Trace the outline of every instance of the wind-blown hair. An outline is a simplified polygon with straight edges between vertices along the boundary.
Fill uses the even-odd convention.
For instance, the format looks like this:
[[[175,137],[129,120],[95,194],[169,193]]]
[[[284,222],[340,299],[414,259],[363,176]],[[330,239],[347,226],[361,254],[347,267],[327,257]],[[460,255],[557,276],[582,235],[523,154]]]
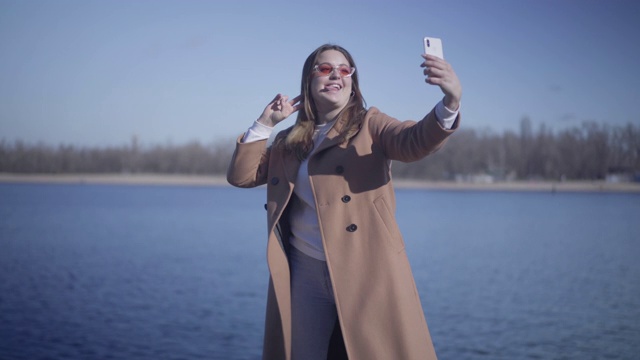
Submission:
[[[293,127],[287,135],[279,145],[284,147],[285,151],[295,154],[301,161],[307,158],[314,146],[313,141],[313,136],[314,128],[318,114],[316,105],[311,94],[311,88],[312,72],[315,65],[317,65],[317,60],[321,53],[330,50],[335,50],[341,52],[349,62],[350,66],[357,68],[353,59],[347,50],[338,45],[328,44],[324,44],[312,52],[307,58],[303,66],[301,84],[301,92],[303,104],[303,109],[299,110],[296,121]],[[347,119],[345,125],[342,129],[340,136],[344,141],[355,135],[366,112],[366,103],[360,91],[358,76],[358,70],[351,76],[352,82],[352,94],[348,102],[338,116],[338,121],[343,118]]]

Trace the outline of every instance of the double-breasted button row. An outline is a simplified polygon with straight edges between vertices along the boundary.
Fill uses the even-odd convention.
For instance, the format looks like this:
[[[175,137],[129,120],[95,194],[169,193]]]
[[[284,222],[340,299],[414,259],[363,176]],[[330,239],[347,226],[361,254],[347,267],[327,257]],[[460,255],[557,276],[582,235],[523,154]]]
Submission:
[[[351,232],[355,232],[357,229],[357,225],[355,224],[351,224],[346,227],[346,231]],[[352,200],[351,199],[350,195],[344,195],[341,199],[343,203],[348,203]]]

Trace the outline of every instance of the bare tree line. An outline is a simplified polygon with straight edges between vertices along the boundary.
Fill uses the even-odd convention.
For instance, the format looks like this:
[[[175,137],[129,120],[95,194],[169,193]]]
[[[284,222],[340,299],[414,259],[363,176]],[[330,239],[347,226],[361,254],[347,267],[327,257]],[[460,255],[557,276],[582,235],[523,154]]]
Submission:
[[[529,119],[525,118],[520,121],[520,132],[506,131],[499,135],[490,130],[462,129],[451,137],[448,144],[437,153],[418,162],[407,164],[394,162],[393,173],[396,178],[415,178],[435,180],[467,179],[482,176],[497,180],[543,179],[548,180],[592,180],[603,179],[609,175],[616,174],[628,180],[637,180],[640,176],[640,128],[632,124],[621,126],[612,126],[590,122],[578,126],[555,132],[544,125],[534,130]],[[117,147],[91,148],[68,145],[51,146],[44,144],[29,144],[19,141],[12,143],[0,140],[0,173],[135,173],[182,174],[224,174],[234,148],[233,140],[214,142],[208,145],[192,142],[181,145],[160,145],[140,147],[135,137],[130,144]]]
[[[80,147],[69,145],[50,146],[42,143],[30,145],[20,141],[10,144],[5,141],[0,141],[0,172],[33,174],[38,173],[54,174],[71,173],[147,173],[170,174],[220,174],[226,171],[234,146],[233,140],[228,142],[218,141],[206,146],[194,141],[183,145],[157,145],[148,147],[140,147],[134,137],[131,144],[117,147],[94,148]]]
[[[640,173],[640,128],[631,124],[620,126],[610,126],[588,121],[578,126],[555,132],[543,124],[534,132],[529,118],[523,118],[520,123],[520,132],[506,131],[499,135],[489,130],[462,130],[452,136],[447,145],[437,153],[414,164],[395,164],[394,173],[410,178],[426,178],[436,180],[466,178],[482,175],[498,180],[598,180],[614,174],[630,180],[636,180]]]

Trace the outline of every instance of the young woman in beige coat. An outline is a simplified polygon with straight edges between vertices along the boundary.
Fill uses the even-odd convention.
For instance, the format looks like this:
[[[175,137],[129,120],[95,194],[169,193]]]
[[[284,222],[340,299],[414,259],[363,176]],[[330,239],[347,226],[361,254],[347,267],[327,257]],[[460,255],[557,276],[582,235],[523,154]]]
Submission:
[[[263,358],[304,360],[336,358],[363,359],[436,359],[435,353],[401,235],[395,219],[395,201],[390,169],[392,160],[407,162],[418,160],[440,148],[460,123],[459,108],[462,87],[451,65],[439,58],[424,54],[422,65],[426,83],[440,87],[445,97],[420,121],[399,121],[382,113],[374,107],[367,109],[360,90],[354,60],[344,48],[334,45],[323,45],[310,54],[303,67],[300,95],[291,99],[279,94],[266,107],[256,122],[238,141],[227,175],[230,184],[240,187],[254,187],[267,183],[267,212],[268,234],[267,257],[270,274],[264,342]],[[298,115],[294,125],[279,133],[270,147],[266,143],[274,126],[297,111]]]

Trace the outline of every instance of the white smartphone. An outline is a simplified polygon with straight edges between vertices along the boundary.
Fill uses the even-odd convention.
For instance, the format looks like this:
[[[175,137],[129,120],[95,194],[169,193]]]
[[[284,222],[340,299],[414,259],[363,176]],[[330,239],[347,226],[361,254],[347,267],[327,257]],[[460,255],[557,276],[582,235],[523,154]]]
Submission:
[[[442,59],[444,59],[443,51],[442,42],[440,38],[428,37],[424,37],[423,41],[424,43],[424,50],[426,54],[433,55],[438,57]]]

